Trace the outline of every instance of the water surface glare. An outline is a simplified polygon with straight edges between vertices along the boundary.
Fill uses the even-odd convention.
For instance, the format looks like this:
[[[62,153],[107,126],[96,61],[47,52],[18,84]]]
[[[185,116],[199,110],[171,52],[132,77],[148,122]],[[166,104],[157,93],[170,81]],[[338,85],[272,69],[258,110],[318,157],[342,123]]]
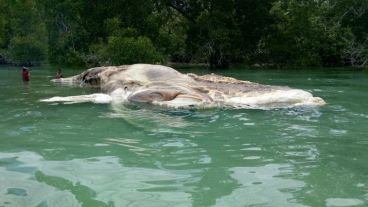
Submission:
[[[368,73],[345,70],[280,70],[241,70],[233,69],[219,72],[224,75],[265,84],[285,85],[306,90],[324,99],[328,104],[321,108],[305,108],[262,110],[234,110],[230,109],[186,110],[85,103],[79,104],[52,104],[38,102],[43,98],[94,93],[95,89],[53,85],[48,81],[55,71],[47,67],[31,68],[31,81],[25,85],[21,80],[20,68],[0,66],[0,207],[75,207],[167,206],[200,207],[204,206],[227,207],[248,206],[305,207],[368,206],[368,97],[366,91],[368,87]],[[79,70],[64,70],[65,75],[78,74]],[[205,73],[210,71],[196,69],[181,72]]]

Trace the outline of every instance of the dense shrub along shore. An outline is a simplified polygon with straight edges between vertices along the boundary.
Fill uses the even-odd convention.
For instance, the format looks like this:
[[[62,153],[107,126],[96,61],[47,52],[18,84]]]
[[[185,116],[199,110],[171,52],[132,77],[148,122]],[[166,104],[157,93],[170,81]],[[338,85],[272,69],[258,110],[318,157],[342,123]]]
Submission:
[[[71,0],[0,0],[0,64],[9,63],[20,65],[35,65],[45,62],[57,64],[88,66],[130,64],[139,62],[154,63],[180,62],[185,63],[204,63],[214,68],[225,68],[232,64],[245,64],[249,65],[338,67],[343,66],[366,67],[368,63],[368,0],[252,0],[213,0],[209,1],[193,0],[129,0],[93,1]]]

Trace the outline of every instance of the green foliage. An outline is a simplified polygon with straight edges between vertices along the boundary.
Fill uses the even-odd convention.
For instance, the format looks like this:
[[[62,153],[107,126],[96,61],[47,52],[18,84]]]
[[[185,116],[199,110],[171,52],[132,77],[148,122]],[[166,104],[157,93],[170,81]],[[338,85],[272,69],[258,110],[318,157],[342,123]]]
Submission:
[[[74,66],[83,65],[84,63],[84,61],[82,56],[83,55],[78,52],[74,50],[70,49],[66,51],[62,57],[63,59],[60,60],[60,62],[66,65],[70,66]]]
[[[156,49],[149,38],[141,36],[137,38],[129,37],[119,37],[114,36],[110,37],[106,46],[101,48],[99,52],[103,60],[112,64],[113,65],[129,64],[136,63],[160,63],[163,61],[163,57]]]
[[[348,43],[348,47],[344,51],[344,57],[347,62],[351,65],[357,67],[368,67],[368,10],[368,0],[335,0],[331,2],[334,4],[334,9],[330,13],[331,16],[336,16],[338,19],[338,23],[343,27],[349,28],[351,30],[353,38]]]
[[[345,49],[352,40],[353,36],[350,29],[340,26],[334,17],[328,16],[332,7],[328,2],[320,1],[312,1],[282,0],[274,3],[270,11],[277,21],[272,26],[273,32],[264,37],[260,46],[260,52],[264,55],[273,63],[279,64],[281,63],[290,65],[305,66],[335,66],[344,64],[342,57]]]
[[[7,46],[6,40],[7,40],[6,34],[7,36],[6,27],[7,27],[6,24],[7,20],[6,16],[4,12],[0,12],[0,64],[5,63],[6,61],[6,55],[7,51],[3,49]],[[6,9],[5,5],[3,1],[4,0],[0,0],[0,10],[3,11]]]
[[[13,38],[12,38],[9,45],[9,57],[11,61],[18,65],[30,65],[39,64],[45,58],[46,50],[45,45],[41,42],[36,39],[36,38],[28,36],[27,37],[17,36]]]
[[[209,1],[199,0],[127,0],[93,1],[71,0],[0,0],[0,58],[0,62],[35,63],[47,60],[58,64],[94,66],[112,64],[127,64],[140,62],[153,63],[165,63],[165,61],[207,63],[212,67],[226,67],[230,64],[236,63],[275,65],[316,66],[335,66],[350,65],[363,67],[368,65],[368,0],[228,0],[213,0]]]
[[[5,37],[6,39],[5,34],[6,34],[5,31],[6,31],[5,26],[6,23],[4,22],[6,21],[4,16],[0,13],[0,47],[3,47],[5,42]]]
[[[38,64],[45,60],[47,52],[47,44],[46,27],[42,20],[41,14],[34,0],[22,0],[18,1],[0,0],[0,7],[3,12],[0,16],[0,50],[4,52],[1,53],[4,62],[11,62],[17,64],[23,64],[27,65]]]

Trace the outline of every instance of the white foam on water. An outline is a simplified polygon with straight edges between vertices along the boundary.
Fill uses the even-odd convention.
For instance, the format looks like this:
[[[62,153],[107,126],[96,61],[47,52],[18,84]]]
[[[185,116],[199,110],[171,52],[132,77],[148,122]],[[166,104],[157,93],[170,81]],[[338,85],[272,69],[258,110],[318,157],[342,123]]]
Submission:
[[[244,160],[257,160],[262,158],[259,156],[249,156],[247,157],[243,157]]]
[[[364,203],[364,201],[359,199],[353,198],[330,198],[326,199],[326,206],[329,207],[343,207],[363,205]]]

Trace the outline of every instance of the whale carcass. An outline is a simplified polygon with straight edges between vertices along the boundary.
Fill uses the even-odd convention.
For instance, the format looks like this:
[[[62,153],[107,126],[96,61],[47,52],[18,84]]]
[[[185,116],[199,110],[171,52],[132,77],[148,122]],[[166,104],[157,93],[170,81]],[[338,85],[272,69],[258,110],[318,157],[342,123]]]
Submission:
[[[91,68],[75,76],[67,78],[53,79],[52,82],[70,85],[78,85],[86,87],[97,87],[100,92],[88,95],[71,96],[63,97],[56,97],[40,100],[44,102],[59,102],[74,103],[85,102],[104,103],[149,104],[167,107],[180,108],[201,108],[222,107],[245,108],[258,108],[262,109],[291,107],[298,106],[320,106],[326,104],[321,98],[315,97],[310,93],[306,91],[287,87],[266,85],[213,74],[199,76],[191,73],[187,74],[183,74],[172,68],[160,65],[140,64],[133,65],[113,66]]]

